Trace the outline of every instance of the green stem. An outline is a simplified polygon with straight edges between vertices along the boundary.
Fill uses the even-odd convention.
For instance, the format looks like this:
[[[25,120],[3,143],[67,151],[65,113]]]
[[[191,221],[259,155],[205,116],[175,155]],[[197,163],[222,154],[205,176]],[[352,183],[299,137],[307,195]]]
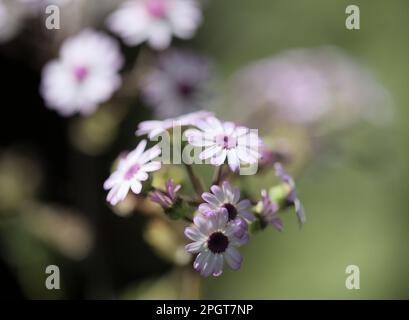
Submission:
[[[203,187],[199,179],[194,173],[192,168],[191,165],[187,164],[185,164],[185,167],[187,171],[189,178],[195,191],[199,197],[199,199],[204,191]]]
[[[212,185],[219,185],[221,182],[223,175],[223,166],[224,166],[223,164],[215,168],[214,174],[212,182]]]
[[[186,222],[193,223],[193,220],[190,218],[186,216],[183,217],[183,218]]]

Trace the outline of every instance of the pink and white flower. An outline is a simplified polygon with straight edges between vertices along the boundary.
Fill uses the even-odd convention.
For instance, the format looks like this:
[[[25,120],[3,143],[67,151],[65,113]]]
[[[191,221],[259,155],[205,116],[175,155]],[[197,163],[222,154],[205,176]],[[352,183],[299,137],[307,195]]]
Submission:
[[[232,122],[222,122],[214,117],[210,117],[202,121],[199,121],[196,125],[199,129],[189,129],[184,133],[191,145],[205,149],[198,155],[201,160],[210,159],[210,163],[216,166],[220,166],[227,160],[230,169],[234,172],[240,168],[241,162],[252,164],[257,163],[261,155],[259,151],[261,144],[258,134],[243,126],[238,126]]]
[[[371,73],[349,56],[335,47],[324,47],[320,48],[305,48],[286,51],[276,56],[253,63],[239,71],[232,82],[234,101],[240,109],[242,118],[248,117],[250,113],[263,111],[264,118],[268,122],[272,117],[276,121],[310,125],[325,124],[326,128],[331,127],[337,128],[354,123],[360,119],[368,120],[376,124],[386,123],[391,120],[393,106],[390,95],[376,80]]]
[[[108,18],[107,24],[110,30],[120,35],[126,44],[132,46],[139,45],[146,40],[153,49],[166,49],[170,44],[172,35],[182,39],[188,39],[192,37],[202,20],[202,14],[197,0],[131,0],[124,3],[113,13]]]
[[[138,130],[135,132],[138,136],[147,134],[150,140],[151,139],[160,134],[175,127],[190,126],[196,125],[199,121],[213,116],[213,113],[206,111],[197,111],[179,117],[162,120],[150,120],[141,122],[138,126]]]
[[[198,253],[193,266],[202,276],[207,277],[211,275],[219,276],[223,273],[224,261],[234,270],[239,270],[243,259],[237,248],[248,242],[249,238],[247,234],[238,237],[237,234],[241,229],[240,224],[235,221],[229,222],[227,210],[225,208],[217,214],[213,214],[208,216],[198,215],[194,218],[194,225],[185,229],[185,234],[192,242],[185,247],[189,253]]]
[[[212,77],[211,66],[209,61],[204,57],[188,51],[176,50],[170,50],[160,56],[158,64],[143,80],[143,95],[147,103],[152,105],[155,109],[156,113],[159,117],[175,117],[187,112],[191,112],[202,108],[210,96],[210,84]]]
[[[110,190],[107,196],[107,201],[114,205],[123,200],[124,200],[130,189],[133,193],[138,194],[142,191],[142,182],[147,180],[149,176],[148,173],[159,170],[162,164],[158,161],[151,161],[155,158],[160,155],[161,151],[159,147],[155,146],[150,149],[146,150],[145,149],[147,142],[146,140],[142,140],[135,149],[124,158],[120,159],[116,171],[111,174],[109,178],[104,182],[104,190]]]
[[[216,185],[214,185],[210,188],[212,193],[206,192],[202,194],[202,199],[207,202],[199,205],[199,211],[205,215],[209,215],[224,209],[228,214],[228,220],[239,220],[246,221],[244,220],[254,221],[255,218],[251,210],[252,205],[249,199],[240,200],[240,188],[233,188],[228,181],[224,181],[221,187]]]
[[[123,59],[116,41],[103,33],[88,29],[83,31],[79,34],[66,40],[61,47],[59,59],[50,62],[44,67],[42,75],[41,92],[48,107],[55,110],[63,116],[68,116],[78,112],[85,115],[93,113],[100,103],[106,102],[119,87],[121,83],[121,79],[118,72],[123,63]]]

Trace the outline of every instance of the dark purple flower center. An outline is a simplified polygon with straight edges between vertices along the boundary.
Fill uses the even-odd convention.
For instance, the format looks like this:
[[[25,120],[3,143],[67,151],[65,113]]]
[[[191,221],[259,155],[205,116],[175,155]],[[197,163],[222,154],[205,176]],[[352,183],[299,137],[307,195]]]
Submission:
[[[166,17],[166,13],[167,9],[166,8],[166,4],[164,0],[148,0],[146,4],[146,8],[150,16],[151,15],[153,17],[158,19],[162,19]]]
[[[77,81],[78,82],[82,82],[87,76],[89,72],[88,68],[84,66],[78,66],[73,69],[73,73],[75,78]]]
[[[233,220],[237,217],[238,213],[236,207],[230,203],[227,203],[222,206],[227,210],[228,214],[228,218],[230,220],[228,221]]]
[[[184,98],[190,98],[194,93],[195,89],[193,85],[189,83],[185,82],[180,82],[177,86],[177,90],[181,97],[182,96]]]
[[[135,164],[133,165],[126,171],[125,175],[125,179],[129,180],[133,178],[135,174],[139,171],[140,167],[140,165],[139,164]]]
[[[223,148],[227,149],[231,149],[236,147],[237,145],[237,139],[234,137],[233,137],[223,134],[216,136],[216,144],[217,144]]]
[[[209,250],[216,254],[225,252],[228,246],[229,242],[228,237],[221,232],[215,232],[210,235],[207,241],[207,243]]]

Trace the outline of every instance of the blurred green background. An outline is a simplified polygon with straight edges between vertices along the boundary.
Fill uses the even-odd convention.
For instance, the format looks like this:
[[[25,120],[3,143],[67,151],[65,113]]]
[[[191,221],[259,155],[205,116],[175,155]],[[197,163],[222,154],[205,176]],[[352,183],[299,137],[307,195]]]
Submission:
[[[287,216],[283,233],[267,232],[253,237],[250,244],[244,248],[245,261],[241,272],[227,272],[222,278],[206,280],[206,298],[254,299],[396,299],[409,297],[409,258],[408,253],[409,231],[409,215],[407,199],[409,163],[408,143],[409,139],[409,126],[407,78],[409,71],[408,57],[409,5],[408,1],[316,1],[224,0],[210,6],[206,16],[206,27],[201,29],[199,42],[203,50],[217,58],[218,66],[227,76],[237,68],[255,59],[266,57],[288,48],[334,45],[344,49],[373,71],[380,82],[390,91],[396,105],[394,123],[390,128],[382,129],[364,126],[344,133],[341,143],[345,148],[341,154],[330,155],[336,164],[310,163],[308,169],[298,180],[298,191],[307,211],[307,223],[301,231],[295,225],[293,216]],[[350,4],[359,5],[361,18],[361,29],[350,31],[345,28],[345,7]],[[345,286],[345,267],[352,264],[359,266],[361,278],[361,290],[347,290]]]

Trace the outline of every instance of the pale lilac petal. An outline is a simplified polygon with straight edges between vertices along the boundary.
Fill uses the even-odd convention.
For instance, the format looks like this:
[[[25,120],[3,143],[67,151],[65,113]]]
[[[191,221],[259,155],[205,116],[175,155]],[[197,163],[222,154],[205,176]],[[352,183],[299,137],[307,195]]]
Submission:
[[[135,175],[133,178],[133,179],[141,181],[146,181],[148,178],[149,177],[147,173],[143,171],[139,170]]]
[[[185,246],[185,250],[190,253],[197,253],[201,251],[204,246],[203,241],[197,241],[192,243],[191,243]]]
[[[142,188],[142,184],[137,180],[133,181],[132,180],[131,188],[132,192],[136,194],[139,194],[141,192]]]
[[[203,267],[211,253],[208,251],[203,251],[205,252],[200,252],[197,256],[193,264],[194,269],[198,271],[200,271],[204,268]]]
[[[246,199],[245,199],[243,200],[242,200],[238,203],[237,203],[236,207],[238,211],[245,210],[251,208],[252,205],[250,200]]]
[[[237,155],[240,160],[251,164],[256,163],[261,155],[257,154],[258,153],[253,152],[249,149],[244,147],[238,146],[236,150],[237,150]]]
[[[247,243],[248,243],[249,239],[249,235],[246,233],[243,234],[243,235],[239,237],[237,236],[233,236],[230,240],[230,244],[233,246],[241,246]]]
[[[211,275],[212,274],[217,260],[216,259],[216,255],[212,253],[210,253],[205,262],[201,271],[201,275],[204,277],[207,277]]]
[[[188,227],[186,228],[184,233],[190,240],[195,241],[203,240],[204,236],[205,237],[197,228],[193,227]]]
[[[231,135],[235,129],[235,124],[232,122],[225,122],[223,123],[224,131],[227,135]]]
[[[234,188],[233,191],[233,197],[231,201],[233,201],[231,202],[235,204],[239,201],[240,197],[240,189],[238,188]]]
[[[224,202],[225,200],[225,195],[220,187],[216,185],[214,185],[210,188],[212,192],[220,202]]]
[[[220,153],[214,156],[210,159],[211,164],[215,166],[219,166],[223,164],[225,162],[227,154],[227,152],[224,148]]]
[[[223,272],[223,263],[224,261],[223,256],[222,254],[218,254],[214,257],[216,257],[216,261],[214,266],[213,269],[213,276],[217,277],[221,275]]]
[[[223,208],[219,210],[215,215],[216,218],[214,223],[216,229],[223,229],[228,221],[228,213],[226,209],[224,208]]]
[[[219,206],[221,203],[216,196],[208,192],[206,192],[202,194],[202,199],[211,204],[215,206]]]
[[[238,157],[237,152],[236,150],[230,149],[232,150],[228,150],[227,154],[228,160],[228,164],[231,170],[231,171],[235,172],[239,169],[240,165],[240,161]]]
[[[255,219],[255,217],[253,213],[249,210],[242,210],[238,211],[238,214],[242,217],[250,221],[254,221]]]
[[[113,172],[109,178],[104,182],[103,188],[106,190],[110,189],[118,182],[119,176],[119,172],[115,171],[117,172]]]
[[[218,207],[214,205],[207,203],[203,203],[199,205],[198,209],[201,213],[206,214],[210,212],[212,212],[218,209]]]
[[[212,157],[221,151],[222,151],[222,147],[221,147],[217,145],[214,145],[206,149],[199,154],[199,158],[202,160],[204,160]]]
[[[157,161],[153,161],[143,165],[141,169],[142,170],[146,172],[151,172],[159,170],[161,167],[161,162]]]
[[[233,194],[232,186],[231,185],[228,181],[224,181],[222,184],[223,192],[228,195]]]
[[[161,154],[161,150],[159,146],[157,146],[157,145],[146,151],[141,155],[139,159],[139,163],[143,164],[155,158]]]
[[[204,234],[204,235],[208,235],[209,234],[212,227],[212,225],[209,221],[209,219],[199,214],[194,217],[194,224],[196,225],[200,232]]]
[[[234,270],[238,270],[240,267],[242,262],[242,258],[238,250],[232,246],[229,246],[224,254],[224,257],[229,266]]]
[[[124,183],[115,186],[111,189],[107,196],[107,201],[111,203],[112,205],[116,205],[116,204],[124,199],[129,191],[129,187],[130,187],[128,183]]]
[[[139,158],[140,157],[142,153],[145,149],[147,142],[144,138],[143,140],[141,140],[137,146],[133,151],[128,154],[127,159],[127,160],[132,161]]]

